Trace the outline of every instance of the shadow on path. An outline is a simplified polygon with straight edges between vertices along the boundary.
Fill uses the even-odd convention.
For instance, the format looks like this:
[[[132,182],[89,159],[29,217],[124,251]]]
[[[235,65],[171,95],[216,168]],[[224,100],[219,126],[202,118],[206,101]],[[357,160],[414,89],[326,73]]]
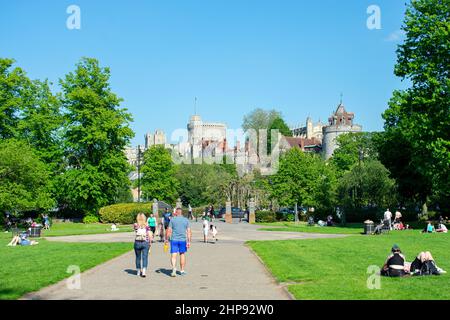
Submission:
[[[128,274],[137,276],[138,275],[138,271],[133,269],[125,269],[124,272],[128,273]]]
[[[164,268],[160,268],[156,270],[155,273],[162,274],[163,274],[170,277],[172,272],[172,271],[173,270]]]

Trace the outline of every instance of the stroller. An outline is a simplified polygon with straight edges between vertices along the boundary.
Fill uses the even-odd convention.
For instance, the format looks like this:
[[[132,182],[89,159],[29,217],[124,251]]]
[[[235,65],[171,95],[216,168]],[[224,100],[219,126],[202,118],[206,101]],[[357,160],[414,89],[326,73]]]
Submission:
[[[315,224],[314,219],[311,215],[309,218],[308,216],[308,224],[306,225],[310,226],[314,226]]]

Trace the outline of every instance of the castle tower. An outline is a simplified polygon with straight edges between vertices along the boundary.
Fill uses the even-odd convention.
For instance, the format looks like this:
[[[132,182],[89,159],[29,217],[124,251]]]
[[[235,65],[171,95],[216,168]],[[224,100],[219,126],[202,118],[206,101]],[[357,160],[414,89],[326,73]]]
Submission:
[[[311,117],[308,116],[308,117],[306,121],[306,137],[307,139],[311,139],[313,135],[313,123]]]
[[[152,134],[150,133],[146,133],[144,137],[145,145],[145,149],[147,149],[151,147],[154,143],[154,138]]]
[[[330,116],[329,121],[329,125],[323,128],[323,140],[322,145],[323,155],[325,159],[329,159],[333,155],[334,151],[337,147],[336,139],[339,135],[347,133],[362,132],[362,126],[353,123],[354,113],[347,112],[342,102],[337,106],[336,111]]]

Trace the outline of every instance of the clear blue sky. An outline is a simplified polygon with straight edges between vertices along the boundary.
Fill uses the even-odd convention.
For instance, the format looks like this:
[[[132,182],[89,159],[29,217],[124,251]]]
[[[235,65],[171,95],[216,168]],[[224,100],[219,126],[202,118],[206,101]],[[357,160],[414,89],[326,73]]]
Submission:
[[[123,106],[128,108],[135,118],[132,126],[136,133],[133,144],[143,143],[144,132],[161,128],[169,135],[174,129],[185,127],[189,117],[194,111],[194,96],[198,97],[198,112],[204,120],[226,122],[229,128],[240,128],[244,114],[257,107],[280,110],[288,124],[303,123],[308,116],[325,121],[338,104],[340,93],[344,92],[344,103],[349,111],[355,112],[357,123],[362,124],[366,131],[382,130],[383,122],[381,117],[393,90],[405,86],[393,73],[396,47],[401,40],[398,36],[405,8],[405,0],[309,0],[276,1],[252,0],[190,0],[130,1],[78,0],[66,1],[46,0],[32,1],[18,0],[12,1],[0,0],[0,56],[13,58],[33,78],[47,79],[56,82],[73,68],[81,56],[97,57],[103,65],[112,68],[112,89],[125,100]],[[381,7],[382,30],[370,30],[366,27],[367,7],[373,3]],[[76,3],[81,9],[81,30],[66,29],[67,7]]]

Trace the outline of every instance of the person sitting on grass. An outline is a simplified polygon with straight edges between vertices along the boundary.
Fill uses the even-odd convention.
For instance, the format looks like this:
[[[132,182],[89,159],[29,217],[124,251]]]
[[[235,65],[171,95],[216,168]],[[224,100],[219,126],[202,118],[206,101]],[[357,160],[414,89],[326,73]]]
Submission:
[[[424,275],[439,275],[447,272],[437,266],[430,252],[420,252],[410,266],[410,273],[417,276]]]
[[[381,271],[381,275],[385,276],[394,277],[403,277],[409,273],[409,268],[405,264],[406,258],[402,253],[398,245],[394,244],[391,250],[391,254],[387,258],[385,262]]]
[[[330,226],[328,227],[334,226],[333,219],[332,215],[328,215],[327,218],[327,226]]]
[[[438,226],[438,229],[437,227],[436,232],[441,233],[447,233],[448,231],[447,227],[442,223],[441,222]]]
[[[427,225],[422,231],[422,233],[433,233],[435,230],[434,226],[432,225],[430,221],[429,222],[428,220]]]

